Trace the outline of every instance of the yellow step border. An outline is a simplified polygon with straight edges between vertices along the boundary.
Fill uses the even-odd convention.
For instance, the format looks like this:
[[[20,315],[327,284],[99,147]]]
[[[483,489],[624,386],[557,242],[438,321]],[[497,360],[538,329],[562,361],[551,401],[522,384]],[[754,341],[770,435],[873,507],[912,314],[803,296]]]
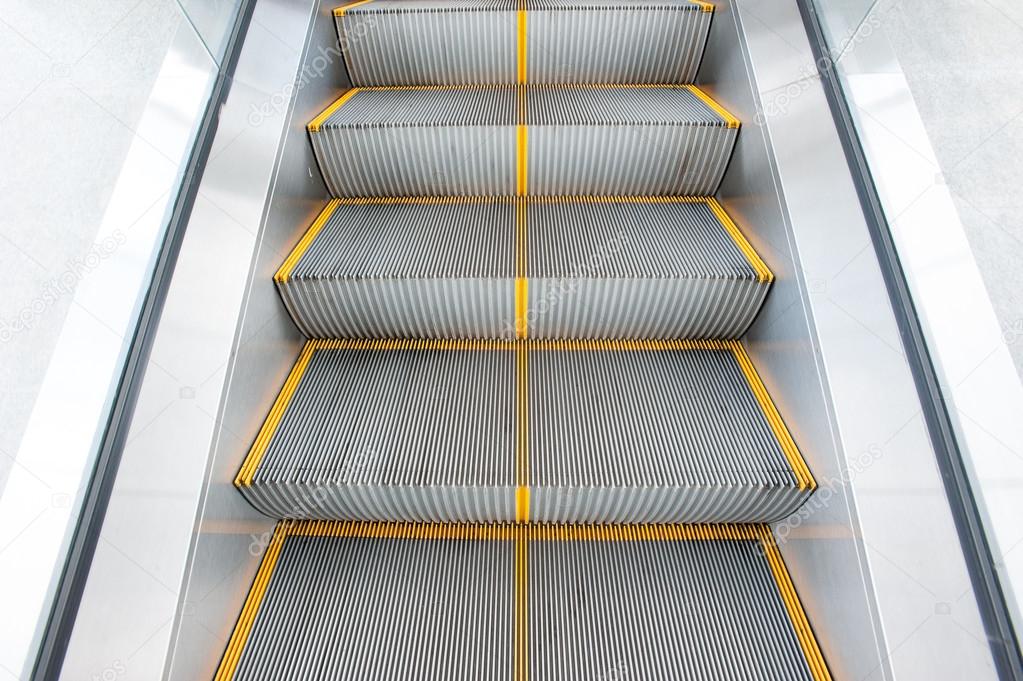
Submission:
[[[681,524],[649,525],[435,524],[340,521],[285,521],[278,522],[264,555],[216,673],[215,681],[228,681],[234,677],[268,588],[284,544],[288,537],[342,537],[431,541],[509,541],[515,543],[514,557],[516,574],[513,653],[513,679],[528,681],[528,614],[529,543],[539,541],[673,541],[756,541],[772,575],[781,601],[812,677],[816,681],[832,681],[832,677],[770,528],[765,525],[685,525]]]
[[[374,0],[355,0],[357,1],[335,8],[332,13],[336,17],[342,17],[350,10],[356,7],[367,4]]]
[[[254,476],[274,434],[288,406],[315,351],[319,349],[316,343],[307,342],[284,384],[244,461],[234,481],[235,486],[248,486],[252,483]]]
[[[287,283],[301,258],[308,249],[329,219],[341,204],[340,199],[334,199],[323,209],[275,274],[274,281],[278,283]]]
[[[278,523],[264,555],[230,639],[215,677],[215,681],[230,681],[234,676],[260,608],[285,540],[293,526],[288,520]]]
[[[517,488],[515,494],[516,520],[528,523],[530,499],[528,441],[528,355],[530,351],[676,351],[703,350],[730,351],[794,475],[800,490],[813,491],[817,485],[798,447],[741,342],[734,340],[519,340],[369,340],[332,339],[308,341],[258,434],[235,480],[237,487],[250,486],[269,444],[314,353],[321,350],[369,351],[373,352],[420,350],[469,351],[516,351],[517,446],[515,451]]]

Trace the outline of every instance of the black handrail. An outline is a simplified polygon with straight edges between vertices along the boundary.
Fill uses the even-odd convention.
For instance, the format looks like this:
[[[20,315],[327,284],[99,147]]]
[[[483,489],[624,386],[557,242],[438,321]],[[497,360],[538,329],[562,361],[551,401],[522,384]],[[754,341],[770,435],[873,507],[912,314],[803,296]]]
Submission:
[[[1015,681],[1023,681],[1023,659],[1004,591],[998,577],[993,556],[954,427],[936,372],[887,220],[819,17],[816,0],[797,0],[827,100],[837,128],[893,308],[907,358],[913,374],[923,413],[952,514],[995,666],[1000,678]]]
[[[186,162],[181,182],[133,334],[92,470],[85,491],[81,510],[71,537],[67,555],[59,577],[30,678],[34,681],[51,681],[59,678],[110,499],[140,389],[174,269],[202,177],[218,127],[220,112],[230,91],[242,44],[252,16],[255,0],[242,0],[191,150]]]

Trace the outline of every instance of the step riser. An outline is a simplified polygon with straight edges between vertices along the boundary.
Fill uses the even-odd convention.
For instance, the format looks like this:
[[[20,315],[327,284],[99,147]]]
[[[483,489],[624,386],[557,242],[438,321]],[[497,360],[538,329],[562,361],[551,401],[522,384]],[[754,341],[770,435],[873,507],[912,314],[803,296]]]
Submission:
[[[717,190],[732,153],[738,130],[733,128],[682,125],[620,126],[529,126],[525,193],[542,196],[579,195],[713,195]],[[332,196],[343,197],[516,195],[519,191],[517,126],[476,126],[468,127],[396,128],[330,128],[312,133],[314,151]]]
[[[520,16],[512,2],[506,11],[383,11],[371,2],[335,18],[348,72],[354,86],[499,84],[628,83],[692,84],[704,50],[712,14],[680,3],[673,9],[636,6],[628,11],[613,9],[541,9],[526,6],[523,50],[520,54]],[[525,82],[519,78],[520,60],[524,60]]]
[[[495,488],[422,486],[414,487],[348,486],[344,487],[278,483],[256,483],[240,489],[254,507],[271,517],[310,520],[367,521],[430,523],[471,523],[514,522],[518,520],[516,489],[512,487]],[[753,523],[779,520],[789,515],[807,499],[808,492],[796,489],[703,488],[691,486],[684,488],[615,489],[531,488],[529,521],[545,523],[623,524],[646,523]]]
[[[683,281],[679,280],[528,279],[526,337],[537,339],[606,339],[739,338],[751,324],[768,293],[768,283],[738,280]],[[277,286],[293,319],[307,337],[386,339],[406,338],[511,339],[517,338],[516,288],[514,279],[496,280],[451,279],[443,280],[290,280]]]

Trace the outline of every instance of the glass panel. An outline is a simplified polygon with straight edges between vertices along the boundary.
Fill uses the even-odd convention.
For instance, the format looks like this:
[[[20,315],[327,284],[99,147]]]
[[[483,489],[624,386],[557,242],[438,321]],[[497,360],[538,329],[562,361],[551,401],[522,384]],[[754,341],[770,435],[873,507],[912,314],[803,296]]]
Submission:
[[[222,63],[224,55],[234,22],[241,5],[241,0],[179,0],[179,4],[207,47],[210,53],[218,63]]]
[[[1018,87],[1023,55],[1007,46],[1023,45],[1023,10],[1016,4],[997,0],[969,3],[882,0],[873,2],[816,2],[833,48],[836,40],[847,40],[838,63],[840,76],[887,218],[968,467],[1004,590],[1016,617],[1016,634],[1023,634],[1019,597],[1023,596],[1023,462],[1023,270],[1023,194],[1017,189],[1023,182],[1023,88]]]
[[[0,363],[5,394],[0,410],[0,569],[0,669],[16,679],[30,668],[80,507],[138,315],[201,117],[218,69],[174,0],[127,5],[109,3],[69,4],[57,15],[47,6],[24,0],[3,5],[0,27],[0,68],[5,86],[0,97],[0,206],[0,271],[5,295],[0,298]]]

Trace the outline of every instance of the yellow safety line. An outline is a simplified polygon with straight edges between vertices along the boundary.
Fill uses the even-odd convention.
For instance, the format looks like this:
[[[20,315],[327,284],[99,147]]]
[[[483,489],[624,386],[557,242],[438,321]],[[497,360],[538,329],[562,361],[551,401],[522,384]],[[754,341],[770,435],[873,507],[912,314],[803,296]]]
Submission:
[[[528,128],[526,124],[526,89],[523,85],[519,90],[519,123],[516,130],[516,192],[518,196],[526,196],[528,189]]]
[[[723,107],[715,101],[708,95],[695,85],[686,85],[685,87],[725,120],[728,128],[740,128],[740,121]]]
[[[292,398],[317,346],[317,342],[307,342],[286,381],[271,410],[234,481],[235,486],[249,486],[286,409]]]
[[[523,84],[527,83],[527,19],[526,4],[525,0],[520,0],[517,15],[517,67],[518,83]]]
[[[689,0],[694,4],[699,6],[703,12],[708,13],[714,12],[714,6],[712,3],[699,1],[700,0]]]
[[[526,681],[528,677],[528,633],[529,629],[528,606],[528,538],[526,532],[526,526],[519,526],[516,541],[516,606],[515,611],[516,625],[515,648],[515,673],[514,678],[518,681]]]
[[[812,490],[816,488],[816,483],[797,447],[790,433],[745,350],[740,342],[731,342],[731,349],[747,380],[750,388],[754,394],[777,440],[797,479],[800,490]]]
[[[335,210],[342,202],[338,199],[334,199],[327,204],[289,255],[275,275],[274,280],[279,283],[287,283],[295,267]]]
[[[773,273],[755,250],[717,200],[711,197],[707,199],[707,205],[754,269],[760,282],[771,282],[775,279]]]
[[[772,572],[811,673],[815,681],[831,681],[831,676],[786,567],[769,528],[765,526],[760,526],[758,532],[763,551]]]
[[[515,281],[515,317],[516,337],[520,339],[526,339],[528,331],[528,279],[524,277],[517,277]]]
[[[335,17],[339,17],[343,16],[348,11],[358,6],[366,4],[373,1],[371,0],[358,0],[348,4],[334,9],[333,13]]]
[[[528,420],[529,415],[528,406],[528,357],[529,349],[526,343],[519,342],[516,352],[517,384],[516,392],[517,402],[517,476],[518,486],[516,490],[516,520],[521,523],[530,522],[530,504],[528,444],[529,425]]]
[[[351,88],[311,121],[307,126],[308,132],[318,132],[325,121],[344,104],[362,89],[360,88]]]
[[[526,246],[527,232],[527,214],[526,199],[519,196],[516,200],[516,270],[517,274],[515,282],[515,327],[516,337],[520,339],[526,338],[528,333],[528,295],[527,250]]]
[[[266,592],[283,544],[288,533],[289,521],[282,521],[277,525],[260,565],[215,677],[215,681],[227,681],[233,678],[259,610],[263,598]]]

